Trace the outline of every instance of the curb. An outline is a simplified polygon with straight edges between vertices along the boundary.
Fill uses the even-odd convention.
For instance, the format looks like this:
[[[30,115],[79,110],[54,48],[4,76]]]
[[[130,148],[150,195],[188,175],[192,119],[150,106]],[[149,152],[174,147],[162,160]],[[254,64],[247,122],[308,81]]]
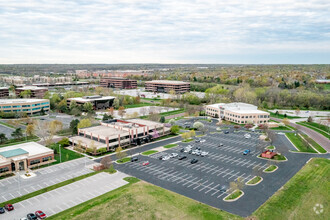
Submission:
[[[250,179],[250,180],[246,182],[245,185],[249,186],[253,186],[257,185],[263,181],[263,179],[260,175],[259,177],[261,178],[257,183],[253,184],[248,184],[249,181],[250,181],[256,177],[258,176],[254,176],[254,177]]]
[[[275,172],[278,168],[278,166],[276,165],[273,166],[277,166],[275,167],[277,168],[272,171],[265,171],[269,166],[262,171],[265,173],[271,173]],[[271,165],[270,164],[270,166],[271,166]]]
[[[236,190],[222,199],[224,200],[222,201],[228,202],[232,202],[236,201],[244,195],[244,192],[241,190],[240,190],[242,193],[240,196],[234,199],[229,200],[225,200],[226,198],[236,191]]]

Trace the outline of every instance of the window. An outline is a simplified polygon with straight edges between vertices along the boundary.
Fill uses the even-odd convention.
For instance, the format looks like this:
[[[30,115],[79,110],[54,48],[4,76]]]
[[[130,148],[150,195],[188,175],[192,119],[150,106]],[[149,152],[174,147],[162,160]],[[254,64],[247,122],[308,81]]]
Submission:
[[[52,160],[52,156],[49,156],[41,159],[43,160],[41,161],[45,162],[51,160]]]
[[[32,165],[40,163],[40,159],[35,159],[37,160],[32,160],[30,161],[30,165]]]
[[[9,167],[2,167],[4,168],[0,168],[0,173],[8,172],[9,171]]]
[[[22,105],[22,107],[30,107],[30,105]]]
[[[11,106],[14,108],[20,108],[22,106],[18,105],[16,106]]]
[[[11,106],[3,106],[3,108],[11,108]]]

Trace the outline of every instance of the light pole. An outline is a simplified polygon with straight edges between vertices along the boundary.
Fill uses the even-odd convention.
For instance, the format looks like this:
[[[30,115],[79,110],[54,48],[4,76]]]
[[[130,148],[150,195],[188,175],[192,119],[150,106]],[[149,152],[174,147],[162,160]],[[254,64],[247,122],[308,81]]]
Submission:
[[[59,148],[60,160],[60,164],[61,162],[61,144],[59,144]]]

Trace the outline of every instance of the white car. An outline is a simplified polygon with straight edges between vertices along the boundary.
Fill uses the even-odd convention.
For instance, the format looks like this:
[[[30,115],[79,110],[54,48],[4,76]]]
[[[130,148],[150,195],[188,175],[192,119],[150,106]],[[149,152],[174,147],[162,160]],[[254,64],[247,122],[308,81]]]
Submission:
[[[199,141],[202,143],[206,141],[207,140],[203,139]]]
[[[164,156],[162,160],[169,160],[171,158],[168,156]]]
[[[201,151],[201,156],[205,156],[208,155],[208,152],[203,151],[202,153]]]
[[[192,155],[197,155],[195,154],[199,151],[195,150],[193,152],[192,150]]]
[[[177,153],[173,153],[172,152],[171,157],[173,157],[173,158],[178,156],[178,154]]]
[[[249,134],[245,134],[244,136],[246,139],[251,138],[251,135]]]

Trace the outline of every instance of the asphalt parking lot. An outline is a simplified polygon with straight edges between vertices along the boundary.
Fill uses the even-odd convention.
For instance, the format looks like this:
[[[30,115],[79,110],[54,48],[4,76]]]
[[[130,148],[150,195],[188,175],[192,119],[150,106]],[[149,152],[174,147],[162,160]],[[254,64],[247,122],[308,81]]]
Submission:
[[[306,162],[312,155],[291,153],[289,151],[291,143],[286,139],[284,135],[278,135],[273,144],[284,153],[288,160],[287,162],[281,162],[276,165],[280,168],[273,173],[262,173],[263,181],[259,184],[255,186],[245,186],[243,189],[245,195],[235,202],[224,202],[223,199],[227,194],[226,192],[221,192],[220,187],[234,181],[239,178],[245,182],[253,178],[255,174],[255,169],[261,171],[268,167],[267,160],[257,158],[258,152],[255,148],[258,142],[259,132],[249,132],[252,137],[248,139],[244,138],[245,129],[240,129],[236,133],[231,125],[227,126],[229,133],[217,132],[215,122],[210,123],[201,121],[208,127],[209,131],[206,136],[201,137],[207,141],[200,143],[191,142],[187,143],[179,143],[178,147],[172,148],[162,152],[147,156],[139,155],[139,162],[129,162],[125,164],[117,164],[116,168],[123,172],[175,192],[215,207],[244,217],[250,215],[297,172]],[[204,151],[210,152],[207,156],[202,157],[179,152],[182,147],[192,144],[194,150],[197,145]],[[180,160],[174,158],[164,161],[158,159],[159,156],[171,153],[185,154],[188,159]],[[191,164],[190,161],[193,157],[199,160],[196,164]],[[251,150],[251,154],[243,155],[243,151],[247,149]],[[150,161],[149,165],[145,166],[141,165],[143,161]],[[217,147],[221,143],[225,145],[221,147]],[[270,143],[264,143],[267,147]]]
[[[22,201],[18,203],[14,204],[15,210],[1,215],[1,219],[2,218],[10,220],[19,219],[26,216],[29,213],[33,213],[38,210],[42,210],[47,216],[50,216],[70,208],[94,198],[108,192],[127,184],[128,182],[122,179],[128,175],[119,172],[112,174],[102,172],[95,175],[48,192],[26,200]]]
[[[10,128],[1,124],[0,125],[0,133],[4,133],[8,139],[12,138],[11,133],[12,135],[12,132],[16,129]]]
[[[85,164],[88,165],[95,162],[87,158],[81,158],[75,160],[43,168],[39,170],[35,170],[36,176],[28,179],[24,179],[18,175],[1,180],[0,181],[0,202],[4,202],[41,189],[72,178],[86,174],[92,172],[89,168],[85,168]]]

